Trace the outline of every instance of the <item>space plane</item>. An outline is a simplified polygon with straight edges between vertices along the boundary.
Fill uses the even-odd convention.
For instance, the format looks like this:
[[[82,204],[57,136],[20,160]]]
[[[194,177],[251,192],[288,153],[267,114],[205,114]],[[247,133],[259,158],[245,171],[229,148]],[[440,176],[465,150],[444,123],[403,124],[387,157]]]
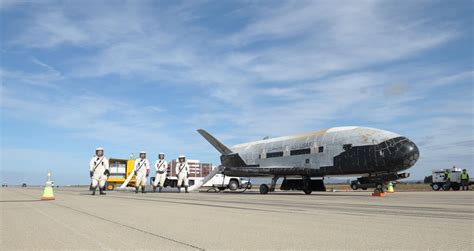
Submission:
[[[228,147],[206,131],[202,129],[197,130],[220,154],[221,163],[217,171],[225,175],[245,177],[272,177],[271,185],[261,184],[260,189],[260,194],[266,194],[275,190],[278,179],[283,178],[280,190],[302,190],[306,194],[310,194],[314,191],[325,191],[324,176],[357,176],[359,181],[375,183],[378,190],[383,191],[387,182],[409,177],[409,173],[403,172],[413,166],[419,158],[420,154],[417,145],[406,137],[392,132],[373,128],[353,126],[338,127],[294,135],[260,140]]]

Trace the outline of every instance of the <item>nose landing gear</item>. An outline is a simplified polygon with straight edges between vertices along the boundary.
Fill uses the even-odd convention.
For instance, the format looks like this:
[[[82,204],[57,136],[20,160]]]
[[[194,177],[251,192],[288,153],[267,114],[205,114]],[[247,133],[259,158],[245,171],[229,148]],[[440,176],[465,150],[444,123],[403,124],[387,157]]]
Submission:
[[[259,188],[260,194],[266,194],[268,193],[270,189],[269,188],[266,184],[262,184],[261,186],[260,184],[260,190]]]

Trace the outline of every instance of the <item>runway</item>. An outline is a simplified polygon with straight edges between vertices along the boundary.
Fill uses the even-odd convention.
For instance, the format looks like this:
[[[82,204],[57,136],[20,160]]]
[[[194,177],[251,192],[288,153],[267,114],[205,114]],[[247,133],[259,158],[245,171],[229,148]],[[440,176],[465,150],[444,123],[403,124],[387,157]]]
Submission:
[[[314,193],[308,196],[298,192],[280,192],[264,195],[255,192],[237,193],[209,193],[195,192],[187,194],[174,192],[138,194],[122,191],[113,191],[104,196],[91,196],[85,188],[55,188],[56,201],[40,201],[42,190],[38,188],[2,188],[0,192],[1,228],[1,245],[5,250],[60,249],[80,249],[123,250],[128,249],[151,250],[232,250],[240,249],[255,250],[280,250],[349,249],[353,250],[410,249],[440,249],[472,250],[474,233],[474,192],[402,192],[390,194],[383,198],[370,196],[370,192],[330,192]]]

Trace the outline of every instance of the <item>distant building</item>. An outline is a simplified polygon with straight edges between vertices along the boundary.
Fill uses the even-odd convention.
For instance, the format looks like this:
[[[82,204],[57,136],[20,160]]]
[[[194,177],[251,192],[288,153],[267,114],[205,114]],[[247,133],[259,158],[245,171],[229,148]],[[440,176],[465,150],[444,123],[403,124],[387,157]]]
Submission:
[[[201,164],[199,160],[187,160],[188,164],[190,168],[190,173],[189,177],[191,178],[196,177],[205,177],[211,172],[212,168],[212,164],[210,163],[202,163]],[[179,161],[175,159],[168,163],[168,176],[176,176],[175,169],[176,165]]]

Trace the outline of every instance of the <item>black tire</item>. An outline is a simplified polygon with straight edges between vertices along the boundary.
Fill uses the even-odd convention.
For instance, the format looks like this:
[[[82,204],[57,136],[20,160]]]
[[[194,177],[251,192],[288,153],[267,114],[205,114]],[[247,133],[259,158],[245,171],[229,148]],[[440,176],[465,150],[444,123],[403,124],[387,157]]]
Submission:
[[[436,183],[435,183],[431,185],[433,190],[435,191],[439,191],[441,188],[440,184]]]
[[[260,194],[267,194],[269,192],[269,188],[266,184],[262,184],[261,186],[260,184]]]
[[[443,184],[442,189],[445,191],[449,191],[450,187],[450,186],[447,185],[449,184]]]
[[[460,186],[458,183],[454,183],[453,185],[452,183],[452,189],[455,191],[459,191],[461,187]]]
[[[228,185],[228,188],[232,191],[234,191],[238,189],[239,187],[239,182],[237,180],[233,179],[232,181],[231,179]]]
[[[362,188],[362,190],[367,190],[366,186],[365,188]]]
[[[357,190],[358,189],[358,185],[356,183],[352,183],[354,184],[351,184],[351,188],[354,190]]]
[[[448,184],[444,184],[440,187],[444,190],[442,191],[449,191],[450,187],[449,188]]]
[[[106,186],[107,190],[111,191],[114,190],[115,187],[114,184],[108,183]]]
[[[303,190],[306,195],[310,195],[312,193],[312,189],[310,188],[306,188]]]
[[[177,180],[171,180],[170,185],[170,187],[174,188],[177,187]]]

